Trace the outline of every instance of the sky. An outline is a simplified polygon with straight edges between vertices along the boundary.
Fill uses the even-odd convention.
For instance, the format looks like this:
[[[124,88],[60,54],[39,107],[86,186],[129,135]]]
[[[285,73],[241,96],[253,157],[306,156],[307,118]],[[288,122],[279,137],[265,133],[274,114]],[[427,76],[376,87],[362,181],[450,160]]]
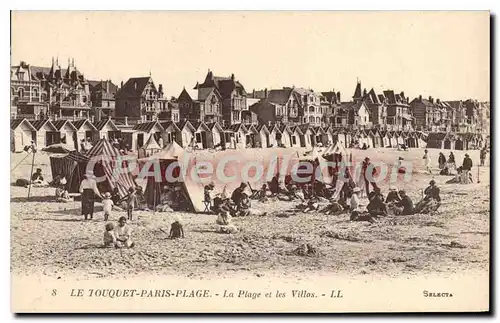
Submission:
[[[62,69],[67,66],[68,58],[74,59],[76,67],[90,80],[110,79],[118,85],[129,78],[151,75],[156,85],[162,84],[167,96],[178,96],[184,86],[190,91],[197,82],[203,82],[209,68],[218,76],[229,76],[233,73],[247,90],[292,86],[310,88],[319,92],[333,90],[340,91],[342,101],[349,101],[352,97],[358,78],[366,89],[403,91],[411,99],[420,95],[449,100],[473,98],[483,101],[490,99],[490,21],[488,12],[330,12],[326,11],[306,12],[181,12],[128,12],[106,11],[56,12],[18,11],[12,13],[11,28],[11,64],[16,65],[22,60],[32,65],[50,67],[52,57],[58,57]]]

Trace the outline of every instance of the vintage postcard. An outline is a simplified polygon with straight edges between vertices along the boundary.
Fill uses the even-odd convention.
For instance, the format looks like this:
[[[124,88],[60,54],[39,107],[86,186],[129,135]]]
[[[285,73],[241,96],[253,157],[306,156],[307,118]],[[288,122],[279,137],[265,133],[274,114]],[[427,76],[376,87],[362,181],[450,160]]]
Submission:
[[[287,11],[249,12],[15,11],[11,13],[10,119],[11,197],[11,310],[16,313],[61,312],[149,312],[171,313],[282,312],[363,313],[392,312],[481,312],[490,311],[490,13],[486,11],[465,12],[313,12]]]

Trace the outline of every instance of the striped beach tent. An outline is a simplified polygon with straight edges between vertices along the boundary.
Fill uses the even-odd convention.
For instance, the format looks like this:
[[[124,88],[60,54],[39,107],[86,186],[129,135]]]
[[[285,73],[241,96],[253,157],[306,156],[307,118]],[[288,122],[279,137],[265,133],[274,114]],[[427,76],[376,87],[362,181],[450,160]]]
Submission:
[[[116,186],[117,187],[121,197],[127,196],[129,187],[137,187],[134,179],[129,171],[125,172],[127,160],[122,159],[122,155],[118,149],[114,147],[109,141],[103,138],[92,147],[85,155],[90,161],[94,161],[96,163],[93,171],[95,176],[98,177],[105,176],[106,181],[98,183],[99,190],[102,192],[112,192]]]
[[[65,155],[56,155],[50,156],[50,162],[52,174],[52,178],[58,176],[66,178],[67,183],[66,188],[69,193],[79,193],[79,187],[82,177],[85,172],[86,165],[88,164],[88,157],[77,151],[73,151]]]

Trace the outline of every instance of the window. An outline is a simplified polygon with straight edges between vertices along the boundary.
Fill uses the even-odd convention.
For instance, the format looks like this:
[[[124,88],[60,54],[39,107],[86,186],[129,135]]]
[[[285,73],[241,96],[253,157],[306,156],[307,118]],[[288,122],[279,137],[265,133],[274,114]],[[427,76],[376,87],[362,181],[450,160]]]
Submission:
[[[19,99],[23,98],[24,94],[24,90],[23,88],[19,88],[18,91],[18,95]]]
[[[321,123],[321,118],[320,117],[316,117],[316,123]]]
[[[34,88],[32,92],[32,97],[35,99],[37,99],[39,95],[38,94],[38,89]]]
[[[309,117],[309,122],[312,123],[316,122],[315,121],[315,118],[312,116]]]
[[[110,103],[111,102],[107,101],[107,107],[110,107]]]
[[[314,113],[315,112],[315,108],[312,106],[310,107],[309,108],[309,112]]]
[[[282,108],[280,107],[276,107],[276,114],[277,116],[281,116],[282,114]]]
[[[195,134],[196,138],[196,142],[198,143],[201,143],[202,139],[201,133],[197,133]]]

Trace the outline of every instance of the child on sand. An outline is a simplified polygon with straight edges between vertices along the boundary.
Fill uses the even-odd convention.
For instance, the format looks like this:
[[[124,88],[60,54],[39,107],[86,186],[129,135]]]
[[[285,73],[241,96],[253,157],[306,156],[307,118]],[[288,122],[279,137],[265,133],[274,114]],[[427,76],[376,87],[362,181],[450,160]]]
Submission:
[[[114,203],[112,199],[110,198],[112,197],[110,192],[106,192],[103,196],[103,200],[102,201],[103,205],[104,217],[104,221],[108,221],[109,216],[114,205]]]
[[[169,238],[171,239],[184,238],[183,226],[182,225],[179,220],[177,217],[171,225],[171,228]]]
[[[105,226],[104,238],[103,239],[105,248],[106,247],[111,247],[116,244],[116,236],[114,230],[114,224],[112,223],[107,223]]]
[[[135,245],[132,241],[131,235],[132,231],[132,230],[127,224],[127,219],[123,216],[121,217],[120,217],[118,222],[119,224],[114,230],[114,232],[116,240],[115,247],[120,248],[124,247],[131,248]]]
[[[134,187],[130,187],[129,190],[129,194],[126,199],[127,211],[127,219],[129,220],[133,220],[133,211],[137,203],[137,200],[136,191]]]

